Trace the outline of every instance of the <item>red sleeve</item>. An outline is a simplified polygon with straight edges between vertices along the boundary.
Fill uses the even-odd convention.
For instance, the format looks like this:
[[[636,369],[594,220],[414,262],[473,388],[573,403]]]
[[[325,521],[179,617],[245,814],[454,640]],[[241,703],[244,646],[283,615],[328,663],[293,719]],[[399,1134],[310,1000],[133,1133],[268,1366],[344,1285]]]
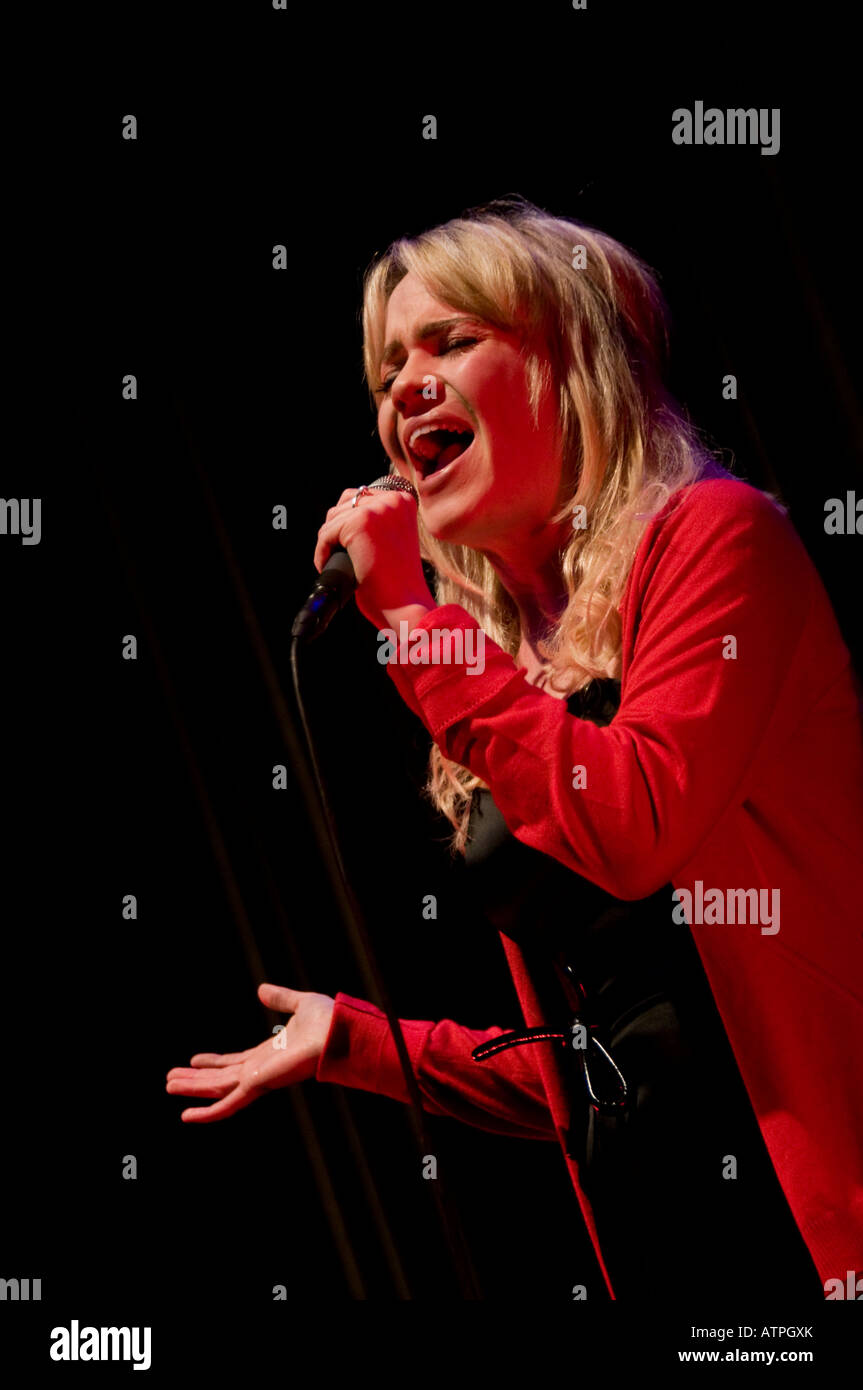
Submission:
[[[568,713],[566,703],[531,686],[512,658],[485,635],[483,671],[457,664],[388,664],[389,674],[446,756],[484,778],[509,829],[522,842],[552,856],[617,897],[630,900],[649,896],[675,877],[730,807],[742,805],[758,765],[780,723],[804,712],[815,680],[826,686],[838,672],[801,672],[794,657],[811,608],[818,577],[791,523],[768,497],[740,481],[721,479],[701,482],[679,494],[666,514],[649,523],[633,565],[622,611],[624,638],[621,703],[615,720],[604,729]],[[445,605],[428,612],[418,628],[479,628],[460,605]],[[573,788],[575,767],[586,769],[586,786]],[[736,644],[736,658],[725,657],[730,636]]]
[[[539,1071],[531,1057],[532,1047],[511,1048],[482,1063],[472,1060],[471,1050],[480,1043],[499,1036],[504,1029],[473,1030],[446,1019],[438,1022],[399,1020],[425,1110],[434,1115],[452,1117],[486,1131],[514,1137],[553,1140],[557,1137]],[[407,1103],[408,1091],[386,1015],[374,1004],[338,992],[330,1028],[316,1071],[316,1079],[376,1093]]]

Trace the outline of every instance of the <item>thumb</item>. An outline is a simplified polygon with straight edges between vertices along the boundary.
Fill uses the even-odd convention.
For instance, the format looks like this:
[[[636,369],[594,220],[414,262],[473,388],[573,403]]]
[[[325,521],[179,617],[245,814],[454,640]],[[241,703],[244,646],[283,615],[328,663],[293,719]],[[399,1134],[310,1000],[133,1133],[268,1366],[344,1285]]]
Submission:
[[[301,998],[301,993],[286,987],[276,985],[264,982],[258,986],[258,997],[265,1006],[273,1010],[288,1013],[295,1013]]]

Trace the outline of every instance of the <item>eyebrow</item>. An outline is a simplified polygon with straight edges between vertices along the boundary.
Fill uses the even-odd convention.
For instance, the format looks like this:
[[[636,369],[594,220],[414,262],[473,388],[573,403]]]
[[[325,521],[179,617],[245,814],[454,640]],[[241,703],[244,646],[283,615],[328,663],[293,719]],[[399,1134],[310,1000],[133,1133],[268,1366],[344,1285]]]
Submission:
[[[419,342],[435,336],[450,327],[468,323],[474,325],[478,325],[478,320],[468,315],[432,321],[415,330],[415,336]],[[397,354],[405,352],[404,346],[397,338],[386,345],[381,358],[381,365],[391,361]]]

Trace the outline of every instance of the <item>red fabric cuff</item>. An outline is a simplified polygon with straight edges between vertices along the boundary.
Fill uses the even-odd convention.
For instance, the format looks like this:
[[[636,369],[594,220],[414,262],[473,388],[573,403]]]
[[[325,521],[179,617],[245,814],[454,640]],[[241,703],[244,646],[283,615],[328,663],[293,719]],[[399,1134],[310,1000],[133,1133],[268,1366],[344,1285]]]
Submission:
[[[374,1004],[338,992],[335,997],[335,1006],[328,1035],[316,1069],[316,1080],[381,1094],[408,1104],[410,1098],[395,1043],[385,1013]],[[436,1024],[432,1021],[400,1020],[413,1072],[417,1074],[418,1062],[428,1036]]]
[[[465,718],[515,680],[524,681],[524,670],[481,629],[480,624],[459,604],[449,604],[430,610],[410,631],[439,629],[482,632],[482,669],[476,669],[480,662],[443,661],[409,664],[405,647],[399,651],[400,660],[388,662],[388,672],[401,696],[420,718],[434,739],[446,728]]]

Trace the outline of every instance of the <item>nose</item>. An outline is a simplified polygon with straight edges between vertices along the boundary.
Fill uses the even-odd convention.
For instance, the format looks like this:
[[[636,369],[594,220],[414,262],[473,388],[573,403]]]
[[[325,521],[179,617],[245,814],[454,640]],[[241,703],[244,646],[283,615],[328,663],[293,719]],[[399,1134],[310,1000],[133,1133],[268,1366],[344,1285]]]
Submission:
[[[392,384],[390,392],[390,398],[396,411],[405,418],[419,412],[440,398],[441,384],[436,376],[428,370],[428,361],[423,363],[409,359],[401,369]]]
[[[393,402],[395,409],[395,422],[394,432],[403,456],[410,461],[411,457],[406,442],[407,437],[413,427],[413,421],[421,421],[422,417],[434,410],[443,396],[442,383],[429,374],[418,382],[408,382],[398,393]]]

